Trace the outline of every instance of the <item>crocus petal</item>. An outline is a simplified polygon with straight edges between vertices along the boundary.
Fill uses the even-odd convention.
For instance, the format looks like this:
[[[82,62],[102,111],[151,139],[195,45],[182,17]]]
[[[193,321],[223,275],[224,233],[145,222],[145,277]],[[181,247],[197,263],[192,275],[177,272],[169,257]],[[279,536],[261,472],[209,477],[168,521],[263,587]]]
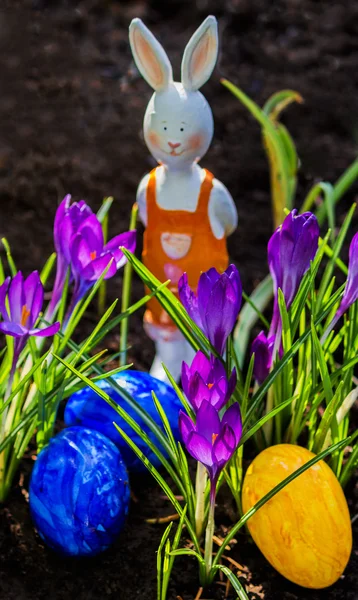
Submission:
[[[315,255],[318,247],[319,229],[317,218],[310,211],[300,215],[295,208],[285,219],[282,225],[275,231],[268,244],[268,260],[270,270],[274,284],[274,291],[276,296],[278,288],[281,289],[285,298],[287,308],[289,308],[297,292],[302,279]],[[270,328],[271,333],[274,333],[273,328]]]
[[[225,272],[214,285],[210,294],[206,309],[205,316],[200,313],[204,323],[206,334],[210,342],[221,355],[224,351],[226,342],[237,320],[239,309],[238,299],[236,296],[235,290]]]
[[[183,385],[183,389],[186,394],[188,399],[196,412],[199,409],[203,400],[209,401],[211,396],[211,392],[201,377],[200,373],[196,372],[191,378],[186,393]]]
[[[120,247],[124,247],[132,253],[134,253],[136,246],[136,230],[130,230],[114,237],[104,247],[104,252],[110,251],[115,257],[118,269],[123,263],[125,265],[126,259],[121,250],[119,250]],[[119,261],[121,264],[119,265]]]
[[[202,273],[199,278],[198,287],[198,294],[197,292],[198,299],[198,303],[201,316],[205,314],[209,297],[212,289],[216,282],[219,280],[220,276],[219,272],[214,268],[212,268],[207,271]]]
[[[49,337],[54,335],[57,334],[60,329],[60,324],[59,322],[55,322],[55,323],[47,327],[40,329],[33,329],[29,331],[29,335],[31,335],[39,337]]]
[[[35,271],[30,274],[24,282],[24,287],[25,303],[30,313],[27,323],[27,327],[31,328],[37,320],[43,305],[44,295],[43,285],[42,284],[38,273],[39,272]]]
[[[84,220],[79,227],[78,232],[87,240],[88,244],[91,249],[91,252],[96,252],[99,254],[103,251],[104,241],[102,226],[96,215],[92,214]]]
[[[10,277],[7,277],[4,281],[2,285],[0,287],[0,315],[1,313],[3,319],[9,321],[10,319],[6,305],[6,298],[11,279]]]
[[[25,304],[25,297],[23,287],[23,276],[20,270],[12,279],[9,286],[8,293],[9,304],[11,319],[14,323],[15,322],[21,323],[22,311],[23,307]]]
[[[221,426],[229,425],[235,435],[236,440],[236,444],[238,444],[241,438],[242,432],[242,424],[241,413],[239,405],[236,401],[235,403],[230,406],[224,414],[222,419]]]
[[[82,270],[81,277],[86,280],[93,281],[97,281],[101,276],[110,263],[111,263],[104,277],[106,280],[112,277],[117,273],[117,268],[114,257],[111,253],[107,253],[92,261]]]
[[[199,350],[195,355],[190,368],[191,374],[196,373],[194,372],[199,372],[204,381],[207,382],[210,373],[212,369],[212,365],[210,360],[203,352]]]
[[[195,431],[195,426],[193,422],[186,413],[184,413],[181,409],[179,412],[179,430],[184,444],[187,445],[189,435]]]
[[[2,321],[4,322],[0,322],[0,331],[6,335],[9,335],[13,337],[18,338],[19,338],[29,334],[28,329],[15,322],[9,321]]]
[[[210,444],[212,444],[213,436],[219,434],[220,430],[220,420],[218,412],[207,400],[203,400],[197,413],[196,418],[196,430],[199,434],[207,439]]]
[[[220,433],[216,439],[213,446],[213,453],[214,461],[218,463],[219,468],[224,466],[230,459],[235,451],[238,443],[234,432],[231,427],[227,424],[225,424]]]
[[[254,371],[253,369],[254,376],[257,382],[261,385],[268,375],[272,361],[272,354],[274,345],[275,335],[267,338],[263,331],[261,331],[252,343],[251,352],[255,354]]]
[[[223,363],[219,358],[215,357],[211,357],[211,361],[210,362],[211,366],[210,377],[210,383],[216,382],[222,379],[226,379],[226,371],[225,367]]]
[[[57,257],[62,259],[67,267],[70,262],[70,246],[72,237],[77,233],[77,230],[74,228],[72,219],[70,214],[66,214],[58,228],[57,236],[58,238],[57,244],[55,241],[55,246],[57,253]]]
[[[194,321],[199,328],[202,328],[203,326],[199,313],[198,304],[198,298],[191,289],[188,283],[188,278],[186,273],[184,273],[179,280],[178,285],[178,291],[180,300],[191,319]]]
[[[224,407],[228,400],[226,393],[227,383],[228,382],[224,382],[223,390],[221,389],[219,381],[218,383],[213,384],[209,391],[210,394],[209,399],[210,404],[216,409],[214,410],[220,411]]]
[[[57,254],[61,251],[62,240],[61,239],[61,225],[68,209],[70,205],[71,195],[67,194],[64,198],[58,207],[55,215],[54,226],[54,241],[55,247]]]
[[[194,431],[189,435],[188,440],[186,444],[186,448],[193,458],[197,460],[206,466],[210,468],[213,464],[212,445],[208,440],[201,435]]]
[[[227,268],[225,272],[234,288],[238,301],[238,310],[240,309],[242,301],[242,285],[240,276],[238,270],[234,264],[230,264],[228,268]]]
[[[73,236],[70,246],[70,251],[71,261],[74,273],[75,279],[77,273],[81,273],[84,268],[91,262],[91,251],[86,239],[79,233]]]
[[[339,316],[341,316],[358,298],[358,231],[353,238],[350,245],[349,253],[349,257],[348,274],[345,288],[344,292],[338,312]]]

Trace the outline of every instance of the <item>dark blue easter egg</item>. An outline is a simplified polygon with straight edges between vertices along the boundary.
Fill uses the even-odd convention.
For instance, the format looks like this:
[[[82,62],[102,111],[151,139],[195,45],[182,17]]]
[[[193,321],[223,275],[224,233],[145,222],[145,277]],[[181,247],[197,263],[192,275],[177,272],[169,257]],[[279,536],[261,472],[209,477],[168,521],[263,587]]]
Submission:
[[[129,447],[114,426],[113,422],[117,423],[136,444],[153,465],[158,468],[161,464],[156,456],[143,441],[115,410],[89,387],[85,387],[71,396],[67,403],[64,418],[66,426],[81,425],[101,432],[113,441],[119,449],[129,472],[140,472],[145,470],[144,465]],[[115,374],[113,378],[117,384],[127,392],[150,416],[164,431],[161,419],[154,404],[151,392],[154,391],[164,410],[169,421],[175,439],[179,441],[178,417],[179,411],[182,407],[181,403],[172,387],[144,372],[129,370]],[[163,450],[154,434],[143,420],[123,397],[113,389],[107,379],[97,380],[96,385],[104,391],[135,420],[148,435],[152,442]]]
[[[31,515],[38,533],[48,546],[62,555],[79,556],[93,556],[107,549],[115,539],[123,527],[129,506],[130,494],[127,471],[117,447],[101,433],[81,427],[73,427],[60,431],[40,453],[33,468],[29,490],[29,500]]]

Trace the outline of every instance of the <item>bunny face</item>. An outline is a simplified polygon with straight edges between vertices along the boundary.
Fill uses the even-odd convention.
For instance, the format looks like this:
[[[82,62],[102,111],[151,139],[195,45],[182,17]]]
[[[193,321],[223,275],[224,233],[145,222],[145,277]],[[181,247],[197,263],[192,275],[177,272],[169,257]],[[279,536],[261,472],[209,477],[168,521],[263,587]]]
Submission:
[[[182,64],[182,83],[173,81],[171,64],[163,48],[140,19],[134,19],[130,26],[130,43],[135,61],[140,72],[155,91],[147,108],[144,119],[144,135],[147,146],[156,160],[174,169],[180,169],[198,160],[206,153],[213,135],[213,120],[210,108],[204,97],[198,90],[208,79],[216,63],[218,47],[216,18],[209,16],[194,34],[185,49]]]
[[[174,169],[180,169],[200,159],[206,152],[210,144],[213,134],[213,119],[210,107],[202,94],[195,91],[187,91],[181,83],[173,82],[163,91],[154,93],[147,108],[144,119],[144,136],[148,148],[157,161]]]

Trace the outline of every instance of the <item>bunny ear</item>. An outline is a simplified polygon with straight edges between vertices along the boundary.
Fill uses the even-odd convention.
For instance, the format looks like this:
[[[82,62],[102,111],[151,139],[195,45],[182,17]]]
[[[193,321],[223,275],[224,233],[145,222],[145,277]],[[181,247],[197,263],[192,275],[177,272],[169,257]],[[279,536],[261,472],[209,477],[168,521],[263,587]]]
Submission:
[[[209,15],[192,36],[185,49],[182,62],[182,84],[188,90],[198,90],[209,78],[215,66],[218,52],[218,35],[216,18]]]
[[[143,77],[154,90],[158,91],[166,88],[172,79],[172,68],[167,55],[160,43],[139,18],[132,19],[129,29],[129,38],[133,56],[138,69]]]

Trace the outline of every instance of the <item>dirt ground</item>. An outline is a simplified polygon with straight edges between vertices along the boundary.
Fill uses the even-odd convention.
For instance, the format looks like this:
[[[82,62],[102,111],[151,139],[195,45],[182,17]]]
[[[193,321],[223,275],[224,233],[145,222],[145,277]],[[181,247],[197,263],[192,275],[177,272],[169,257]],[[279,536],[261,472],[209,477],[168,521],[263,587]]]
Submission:
[[[67,192],[77,199],[84,198],[96,209],[104,196],[114,195],[109,232],[114,235],[128,228],[129,212],[141,176],[155,165],[143,142],[141,123],[151,91],[135,70],[128,43],[128,26],[132,17],[139,16],[150,26],[166,48],[178,77],[183,48],[196,27],[207,14],[215,14],[219,20],[221,48],[218,66],[203,91],[212,106],[215,122],[214,142],[201,164],[211,170],[230,189],[239,210],[239,228],[229,241],[230,254],[240,270],[246,292],[250,292],[266,273],[266,245],[272,229],[267,162],[262,149],[258,125],[220,83],[220,76],[232,80],[261,105],[277,89],[293,88],[302,94],[305,104],[289,107],[284,119],[296,142],[301,162],[297,199],[300,203],[313,183],[322,179],[333,183],[358,154],[358,4],[355,0],[337,1],[293,0],[148,0],[121,1],[101,0],[2,0],[0,8],[0,234],[9,240],[17,265],[26,273],[43,265],[52,248],[52,224],[56,206]],[[62,560],[46,549],[33,531],[26,501],[26,492],[32,461],[30,456],[23,461],[18,483],[0,514],[0,600],[18,600],[115,598],[119,600],[156,598],[155,554],[163,528],[146,524],[144,519],[169,514],[172,510],[150,478],[131,482],[138,501],[133,503],[128,523],[116,545],[101,557],[88,561]],[[355,549],[344,577],[330,589],[319,592],[300,589],[277,575],[243,534],[232,552],[233,558],[250,569],[250,597],[268,600],[357,600],[357,553]],[[177,560],[168,600],[192,600],[197,592],[196,564],[190,560]],[[153,355],[152,345],[142,334],[140,313],[131,320],[130,357],[139,368],[148,368]],[[357,184],[339,204],[338,223],[358,193]],[[347,493],[352,516],[357,513],[358,491],[352,484]],[[225,588],[218,584],[203,597],[216,600],[224,598]],[[109,299],[119,295],[121,275],[108,287]],[[141,282],[134,281],[133,298],[138,299],[142,292]],[[219,522],[230,525],[228,510],[221,509]],[[111,337],[107,345],[118,345],[118,337]]]

